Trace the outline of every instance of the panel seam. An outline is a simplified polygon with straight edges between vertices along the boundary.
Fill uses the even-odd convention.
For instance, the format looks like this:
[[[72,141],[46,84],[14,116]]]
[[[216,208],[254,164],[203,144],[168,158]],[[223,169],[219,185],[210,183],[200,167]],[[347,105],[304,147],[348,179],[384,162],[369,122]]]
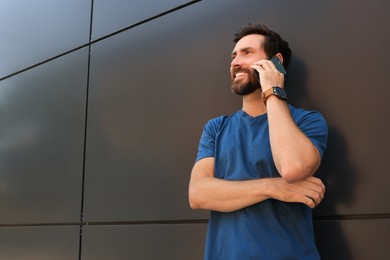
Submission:
[[[86,164],[87,143],[88,121],[88,116],[89,98],[90,80],[91,58],[92,36],[93,16],[94,4],[94,0],[91,0],[90,17],[90,24],[88,50],[87,72],[86,91],[85,103],[84,132],[83,156],[82,180],[81,181],[80,215],[79,234],[79,260],[81,260],[82,254],[83,235],[84,203],[85,186]]]

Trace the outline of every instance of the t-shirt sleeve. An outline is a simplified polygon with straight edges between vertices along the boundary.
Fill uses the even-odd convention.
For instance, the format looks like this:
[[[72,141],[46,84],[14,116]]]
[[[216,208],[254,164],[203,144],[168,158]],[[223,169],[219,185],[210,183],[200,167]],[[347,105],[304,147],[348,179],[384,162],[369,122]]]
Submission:
[[[219,117],[211,120],[207,122],[203,129],[203,132],[200,139],[196,161],[197,161],[201,159],[209,157],[214,157],[215,155],[215,138],[223,120],[223,117]]]
[[[325,119],[321,113],[317,111],[310,111],[300,118],[297,122],[298,126],[301,130],[312,142],[317,148],[320,153],[321,157],[322,157],[325,151],[327,146],[328,130],[327,124]]]

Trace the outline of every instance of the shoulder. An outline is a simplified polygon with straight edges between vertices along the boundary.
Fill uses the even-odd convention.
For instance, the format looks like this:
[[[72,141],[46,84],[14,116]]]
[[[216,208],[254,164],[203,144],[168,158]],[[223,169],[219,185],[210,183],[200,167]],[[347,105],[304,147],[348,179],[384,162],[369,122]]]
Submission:
[[[227,123],[231,120],[236,117],[239,112],[239,111],[229,115],[224,115],[213,118],[208,121],[204,127],[205,131],[206,129],[210,130],[214,132],[218,132],[223,126],[223,125]]]
[[[290,110],[293,117],[297,125],[302,131],[313,143],[319,151],[322,157],[327,146],[328,128],[326,121],[322,114],[318,111],[314,110],[310,110],[298,109],[290,105]]]
[[[312,122],[322,123],[326,125],[326,121],[323,115],[320,111],[314,110],[306,110],[301,108],[297,108],[291,105],[289,105],[289,108],[292,116],[295,122],[299,125],[302,123],[309,121]]]

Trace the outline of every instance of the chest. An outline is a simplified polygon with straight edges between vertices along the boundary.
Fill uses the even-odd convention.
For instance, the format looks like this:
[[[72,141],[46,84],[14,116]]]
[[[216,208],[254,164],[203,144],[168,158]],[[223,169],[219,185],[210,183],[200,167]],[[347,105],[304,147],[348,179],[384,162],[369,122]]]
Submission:
[[[269,138],[268,124],[266,120],[259,122],[245,122],[239,121],[234,124],[228,124],[222,128],[216,137],[215,166],[215,177],[232,180],[243,180],[266,177],[278,176],[272,157]]]

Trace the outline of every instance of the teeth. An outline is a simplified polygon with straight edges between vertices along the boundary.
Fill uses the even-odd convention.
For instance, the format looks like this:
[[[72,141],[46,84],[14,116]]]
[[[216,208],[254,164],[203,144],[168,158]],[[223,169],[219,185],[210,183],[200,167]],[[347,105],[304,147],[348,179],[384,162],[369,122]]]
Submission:
[[[236,76],[237,77],[245,75],[247,73],[239,72],[241,73],[237,73]]]

